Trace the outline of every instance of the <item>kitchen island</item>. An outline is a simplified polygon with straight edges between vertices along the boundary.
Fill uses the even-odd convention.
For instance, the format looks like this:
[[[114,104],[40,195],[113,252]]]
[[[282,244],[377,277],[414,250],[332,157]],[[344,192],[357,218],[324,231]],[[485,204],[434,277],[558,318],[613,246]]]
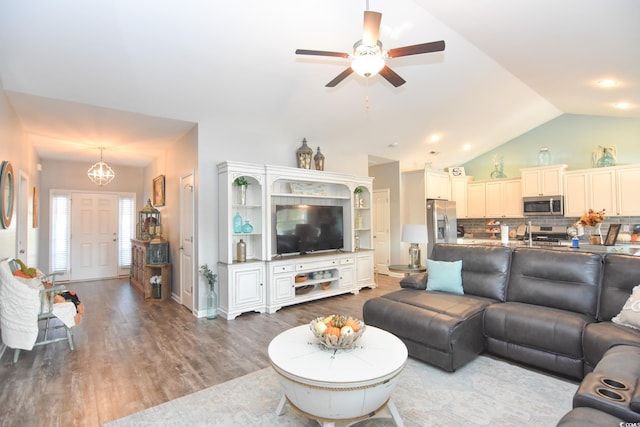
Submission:
[[[571,240],[566,240],[554,245],[533,242],[532,247],[537,248],[549,249],[567,251],[575,251],[597,253],[618,253],[635,255],[640,256],[640,244],[617,244],[612,246],[596,245],[581,242],[578,248],[571,247]],[[508,244],[503,244],[500,239],[484,238],[470,238],[466,237],[457,239],[457,244],[491,245],[506,246],[515,248],[520,247],[529,247],[529,241],[510,239]]]

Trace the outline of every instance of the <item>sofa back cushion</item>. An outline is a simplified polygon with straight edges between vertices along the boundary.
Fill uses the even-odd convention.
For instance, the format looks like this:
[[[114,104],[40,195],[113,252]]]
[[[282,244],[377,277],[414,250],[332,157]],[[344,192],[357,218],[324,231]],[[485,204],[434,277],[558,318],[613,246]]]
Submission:
[[[640,257],[620,254],[607,254],[604,258],[604,274],[602,282],[602,287],[598,312],[598,320],[603,321],[608,321],[618,314],[629,297],[633,289],[636,285],[640,285]]]
[[[507,301],[526,303],[560,309],[589,315],[595,318],[596,314],[599,288],[603,267],[603,257],[598,254],[583,252],[535,248],[518,248],[514,250],[507,294]]]
[[[512,249],[507,247],[498,246],[465,245],[449,244],[436,244],[430,258],[436,261],[455,261],[462,260],[462,283],[464,294],[470,294],[504,302],[506,297],[506,288],[509,276],[509,270],[511,261]]]

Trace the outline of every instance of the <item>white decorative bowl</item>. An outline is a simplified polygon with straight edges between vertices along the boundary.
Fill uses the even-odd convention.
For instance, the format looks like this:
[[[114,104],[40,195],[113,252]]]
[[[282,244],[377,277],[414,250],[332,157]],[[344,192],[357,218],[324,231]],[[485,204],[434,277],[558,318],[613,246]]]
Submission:
[[[316,324],[320,322],[324,322],[325,317],[319,317],[310,321],[310,329],[320,344],[331,349],[347,349],[353,347],[358,339],[363,335],[366,329],[366,325],[360,319],[354,319],[359,327],[359,331],[347,334],[342,334],[338,337],[331,335],[325,335],[317,331]]]

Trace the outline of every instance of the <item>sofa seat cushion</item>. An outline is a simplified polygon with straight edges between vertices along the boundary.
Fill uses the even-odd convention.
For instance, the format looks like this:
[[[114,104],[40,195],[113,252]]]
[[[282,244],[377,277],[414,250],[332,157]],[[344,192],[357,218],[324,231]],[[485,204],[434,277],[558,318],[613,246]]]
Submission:
[[[406,344],[410,356],[431,364],[447,371],[453,371],[476,357],[484,348],[482,329],[482,320],[484,308],[496,301],[481,297],[407,289],[403,289],[366,301],[363,307],[363,318],[366,324],[383,329],[397,336]]]
[[[582,359],[583,355],[582,346],[582,338],[584,327],[594,320],[589,316],[568,311],[545,307],[520,303],[511,302],[488,306],[484,316],[484,332],[486,336],[495,340],[537,349],[556,354],[570,357],[576,359]]]
[[[584,332],[583,343],[585,365],[585,372],[591,371],[600,361],[605,353],[611,348],[617,345],[626,344],[640,346],[640,331],[610,322],[592,323],[587,325]]]
[[[564,415],[558,423],[556,427],[598,427],[609,426],[613,427],[623,425],[623,420],[605,412],[589,407],[577,407]]]

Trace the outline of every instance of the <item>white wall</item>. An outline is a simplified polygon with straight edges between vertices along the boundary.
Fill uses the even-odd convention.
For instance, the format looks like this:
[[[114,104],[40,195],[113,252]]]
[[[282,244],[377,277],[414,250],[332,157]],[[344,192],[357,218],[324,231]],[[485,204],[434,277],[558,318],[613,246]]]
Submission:
[[[33,206],[33,187],[40,187],[40,178],[37,170],[38,158],[31,145],[27,140],[19,120],[9,103],[4,91],[0,88],[0,161],[10,161],[14,170],[15,187],[14,214],[9,228],[0,230],[0,259],[8,257],[25,257],[16,253],[17,241],[17,230],[18,214],[16,208],[19,204],[18,183],[21,173],[28,177],[28,206]],[[24,213],[21,220],[26,222],[28,229],[28,257],[25,261],[32,265],[39,265],[37,244],[40,228],[33,228],[32,208]]]

